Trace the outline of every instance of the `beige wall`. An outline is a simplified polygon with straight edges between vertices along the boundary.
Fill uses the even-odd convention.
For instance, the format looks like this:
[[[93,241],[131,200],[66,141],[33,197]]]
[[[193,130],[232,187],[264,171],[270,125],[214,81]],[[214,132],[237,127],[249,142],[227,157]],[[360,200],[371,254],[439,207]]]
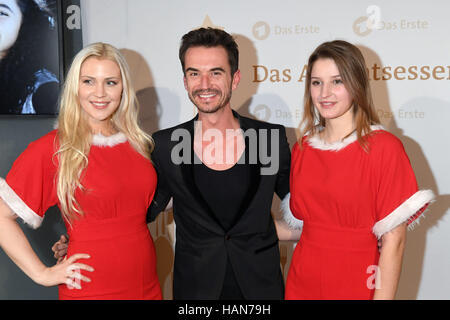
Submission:
[[[450,51],[448,14],[450,7],[449,1],[433,1],[433,5],[423,1],[377,1],[375,7],[373,1],[340,1],[322,0],[319,5],[309,1],[207,1],[96,0],[82,2],[84,43],[104,41],[121,48],[130,63],[139,98],[143,107],[142,117],[146,130],[150,132],[177,124],[192,117],[195,111],[185,92],[177,54],[180,37],[188,31],[203,25],[219,26],[236,36],[240,48],[242,80],[239,88],[233,95],[232,106],[244,114],[270,122],[281,123],[287,127],[291,146],[296,138],[296,128],[301,120],[303,91],[302,72],[309,54],[321,42],[338,38],[350,41],[360,47],[366,58],[376,105],[383,124],[402,140],[409,155],[421,188],[431,188],[438,195],[437,200],[419,227],[409,233],[398,297],[405,299],[449,299],[450,279],[447,273],[450,268],[450,252],[447,248],[450,241],[450,221],[447,213],[450,206],[450,157],[448,121],[450,117]],[[158,269],[165,299],[171,297],[171,269],[173,265],[173,218],[162,215],[150,228],[154,236],[159,258]],[[293,248],[292,243],[281,243],[282,264],[286,275]],[[368,29],[367,21],[379,22],[379,29]]]

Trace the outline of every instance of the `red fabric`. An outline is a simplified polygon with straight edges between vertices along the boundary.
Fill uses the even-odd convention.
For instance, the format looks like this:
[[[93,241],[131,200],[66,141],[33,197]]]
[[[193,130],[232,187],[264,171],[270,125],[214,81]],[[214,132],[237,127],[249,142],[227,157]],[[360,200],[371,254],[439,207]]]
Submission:
[[[16,159],[6,178],[6,182],[29,208],[40,217],[43,217],[48,208],[57,204],[58,200],[54,180],[57,168],[56,164],[57,162],[56,157],[53,156],[56,150],[56,132],[52,131],[36,141],[30,143],[26,150]]]
[[[161,299],[161,292],[156,272],[156,261],[154,245],[145,221],[146,213],[155,192],[157,177],[151,162],[135,151],[127,141],[111,147],[92,146],[88,158],[88,167],[83,173],[81,181],[86,190],[76,192],[76,198],[85,214],[72,222],[72,228],[66,223],[69,239],[68,257],[75,253],[88,253],[92,258],[78,261],[93,266],[94,272],[81,271],[93,281],[89,283],[81,282],[82,290],[70,289],[65,285],[60,285],[59,289],[60,299]],[[54,143],[57,131],[53,131],[31,144],[23,154],[16,160],[6,180],[8,184],[32,210],[43,217],[47,208],[57,203],[55,180],[57,163],[51,159],[55,150]]]
[[[295,217],[304,221],[302,236],[294,252],[286,285],[286,299],[371,299],[374,292],[373,288],[374,268],[378,263],[379,257],[376,238],[372,231],[374,224],[391,213],[417,191],[417,183],[408,158],[400,141],[393,135],[385,131],[377,131],[369,137],[369,153],[365,152],[356,141],[337,151],[325,151],[311,147],[304,137],[302,150],[296,143],[292,152],[291,175],[290,179],[291,189],[290,207]]]

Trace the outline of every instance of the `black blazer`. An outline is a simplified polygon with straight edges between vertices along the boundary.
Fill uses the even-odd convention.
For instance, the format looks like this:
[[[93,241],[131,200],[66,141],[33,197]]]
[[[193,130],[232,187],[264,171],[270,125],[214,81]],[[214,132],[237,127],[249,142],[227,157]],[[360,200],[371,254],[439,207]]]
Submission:
[[[273,156],[279,159],[278,169],[272,175],[261,174],[261,170],[270,166],[263,158],[252,159],[247,155],[246,163],[252,167],[251,189],[244,202],[243,213],[231,229],[227,232],[222,228],[196,186],[193,177],[193,153],[194,122],[198,117],[177,126],[154,133],[155,148],[152,154],[152,160],[158,175],[157,189],[152,203],[148,211],[147,221],[153,221],[160,212],[164,210],[171,197],[173,197],[173,210],[176,227],[176,238],[173,291],[174,299],[218,299],[222,289],[228,256],[234,271],[236,279],[246,299],[284,299],[284,285],[280,267],[280,259],[277,234],[271,214],[271,207],[274,191],[282,199],[289,193],[290,151],[284,127],[243,117],[233,111],[234,116],[239,120],[241,129],[257,132],[267,132],[266,139],[263,134],[256,135],[256,140],[246,139],[246,148],[256,148],[264,154],[271,154],[272,150],[270,136],[274,133],[279,148],[274,150]],[[187,142],[190,147],[180,152],[180,138],[172,142],[172,134],[176,135],[181,132],[189,132]],[[189,160],[181,164],[174,163],[171,158],[172,150]]]

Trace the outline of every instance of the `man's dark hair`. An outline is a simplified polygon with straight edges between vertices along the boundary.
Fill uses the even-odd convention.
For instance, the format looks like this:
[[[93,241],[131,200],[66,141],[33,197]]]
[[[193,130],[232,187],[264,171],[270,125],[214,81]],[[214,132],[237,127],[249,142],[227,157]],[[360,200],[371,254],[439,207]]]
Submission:
[[[221,46],[227,51],[228,59],[232,76],[238,70],[239,56],[238,45],[230,34],[222,30],[214,28],[199,28],[188,33],[183,36],[179,52],[179,57],[183,70],[183,74],[185,71],[185,55],[188,49],[192,47],[206,47],[208,48]]]

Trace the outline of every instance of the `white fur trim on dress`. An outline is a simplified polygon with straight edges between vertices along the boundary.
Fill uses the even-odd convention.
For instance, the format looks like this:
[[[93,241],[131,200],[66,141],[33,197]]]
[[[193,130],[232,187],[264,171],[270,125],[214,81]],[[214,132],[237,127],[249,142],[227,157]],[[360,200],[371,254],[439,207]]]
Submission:
[[[289,228],[293,229],[297,229],[301,230],[303,226],[303,221],[296,218],[294,216],[290,209],[290,193],[288,193],[281,202],[280,207],[281,211],[283,215],[283,219],[289,227]]]
[[[112,147],[119,144],[123,143],[127,141],[127,139],[126,135],[121,132],[117,133],[107,137],[99,133],[92,136],[92,145],[103,147]]]
[[[404,202],[391,213],[383,219],[379,221],[375,224],[373,228],[373,233],[377,236],[378,240],[384,234],[392,230],[399,225],[404,222],[409,221],[408,227],[411,231],[419,222],[419,218],[420,219],[424,217],[424,213],[419,211],[425,206],[435,200],[435,196],[432,190],[419,190],[408,199]],[[419,216],[415,217],[418,212]]]
[[[344,148],[357,140],[357,135],[354,131],[351,135],[341,141],[334,142],[332,143],[328,143],[321,139],[318,134],[308,138],[308,142],[311,147],[318,149],[328,151],[338,151]],[[372,125],[371,127],[370,125],[371,131],[381,130],[385,130],[383,126],[381,125]]]
[[[7,183],[4,179],[0,178],[0,196],[3,200],[17,216],[19,216],[25,223],[29,225],[34,229],[36,229],[42,224],[43,218],[37,214],[25,204],[25,203],[14,191]]]
[[[110,136],[105,136],[100,133],[92,135],[92,145],[98,146],[101,147],[112,147],[121,143],[123,143],[127,141],[127,137],[121,132],[116,133]],[[58,129],[59,125],[58,120],[56,120],[53,125],[53,129]]]

